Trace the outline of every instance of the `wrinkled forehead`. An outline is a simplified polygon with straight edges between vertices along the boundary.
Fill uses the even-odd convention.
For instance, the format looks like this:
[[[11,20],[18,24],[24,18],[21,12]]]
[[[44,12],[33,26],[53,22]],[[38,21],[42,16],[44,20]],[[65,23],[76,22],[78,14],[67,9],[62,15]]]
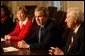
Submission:
[[[80,14],[81,10],[76,8],[72,9],[73,8],[69,8],[67,11],[67,13],[69,13]]]
[[[68,8],[67,13],[73,13],[75,11],[70,9],[69,9]]]
[[[68,11],[66,16],[74,16],[75,12],[74,14],[74,11]]]

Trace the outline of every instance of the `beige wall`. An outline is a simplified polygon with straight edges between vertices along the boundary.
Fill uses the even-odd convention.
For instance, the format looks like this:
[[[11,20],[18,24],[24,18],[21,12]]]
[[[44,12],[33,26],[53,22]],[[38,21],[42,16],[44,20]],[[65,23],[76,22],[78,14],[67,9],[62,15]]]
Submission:
[[[70,1],[68,2],[67,3],[67,8],[72,7],[76,7],[82,9],[83,13],[84,11],[84,1]]]
[[[17,6],[25,5],[29,5],[30,7],[30,5],[43,6],[48,6],[48,2],[46,1],[3,1],[2,3],[7,5],[11,7],[13,14],[15,14],[15,11]],[[76,7],[80,8],[84,13],[84,1],[61,1],[61,10],[66,11],[68,9],[66,8],[72,7]],[[13,16],[16,17],[15,15]]]
[[[61,1],[61,9],[62,11],[66,11],[67,7],[67,2],[65,1]]]
[[[28,6],[33,5],[39,6],[38,5],[42,6],[46,6],[48,4],[44,1],[17,1],[17,6],[24,5],[30,5]]]
[[[62,5],[61,3],[62,7],[62,10],[64,11],[68,10],[66,9],[70,7],[75,7],[80,8],[84,13],[84,1],[61,1]]]
[[[30,5],[41,6],[47,6],[47,1],[3,1],[2,3],[10,7],[13,13],[14,14],[15,14],[15,9],[16,11],[17,6],[27,5],[32,6]],[[14,19],[15,17],[16,19],[16,15],[14,15]]]
[[[2,3],[7,5],[13,8],[14,6],[16,10],[17,5],[18,6],[25,5],[30,5],[28,6],[33,5],[39,6],[37,5],[42,6],[48,6],[48,2],[46,1],[3,1]],[[81,8],[84,13],[84,1],[61,1],[61,10],[66,11],[68,9],[66,8],[72,7],[76,7]]]

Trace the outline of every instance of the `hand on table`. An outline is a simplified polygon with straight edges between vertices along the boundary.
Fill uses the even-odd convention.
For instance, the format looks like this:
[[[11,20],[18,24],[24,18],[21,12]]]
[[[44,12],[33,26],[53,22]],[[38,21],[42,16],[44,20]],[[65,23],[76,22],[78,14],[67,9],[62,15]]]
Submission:
[[[51,50],[49,50],[49,54],[52,55],[64,55],[64,52],[60,49],[56,47],[57,48],[51,47]]]
[[[11,36],[9,35],[5,35],[4,39],[6,40],[10,40]]]
[[[21,48],[29,48],[29,46],[26,42],[22,40],[23,41],[19,41],[18,43],[18,47]]]

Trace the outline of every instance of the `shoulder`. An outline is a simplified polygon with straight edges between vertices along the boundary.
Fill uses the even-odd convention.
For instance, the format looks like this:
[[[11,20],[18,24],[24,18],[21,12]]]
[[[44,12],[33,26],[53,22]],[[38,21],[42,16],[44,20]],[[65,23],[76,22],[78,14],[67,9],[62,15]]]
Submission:
[[[83,42],[84,34],[84,24],[81,24],[78,30],[77,34],[80,38],[80,40],[81,38]]]
[[[57,26],[56,22],[50,19],[49,18],[47,22],[48,26],[53,26],[51,27],[56,26]]]
[[[82,23],[79,28],[79,32],[82,32],[83,34],[84,30],[84,24]]]
[[[46,23],[46,28],[51,29],[56,29],[57,28],[57,24],[55,23],[56,22],[50,19],[48,19]]]
[[[27,22],[27,24],[32,24],[32,20],[30,19],[28,19]]]

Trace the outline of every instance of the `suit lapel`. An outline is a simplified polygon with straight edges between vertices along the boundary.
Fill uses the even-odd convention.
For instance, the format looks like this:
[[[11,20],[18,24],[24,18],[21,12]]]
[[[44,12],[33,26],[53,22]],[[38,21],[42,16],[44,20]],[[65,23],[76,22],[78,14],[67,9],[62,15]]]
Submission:
[[[74,39],[72,44],[71,49],[72,50],[77,43],[76,43],[78,40],[79,36],[79,32],[80,28],[79,27],[78,31],[73,38]]]
[[[47,32],[48,32],[47,29],[43,29],[41,40],[41,41],[46,38]]]
[[[71,39],[73,31],[74,30],[70,30],[69,33],[66,46],[65,47],[65,52],[68,52],[69,46],[70,42],[71,44]]]

